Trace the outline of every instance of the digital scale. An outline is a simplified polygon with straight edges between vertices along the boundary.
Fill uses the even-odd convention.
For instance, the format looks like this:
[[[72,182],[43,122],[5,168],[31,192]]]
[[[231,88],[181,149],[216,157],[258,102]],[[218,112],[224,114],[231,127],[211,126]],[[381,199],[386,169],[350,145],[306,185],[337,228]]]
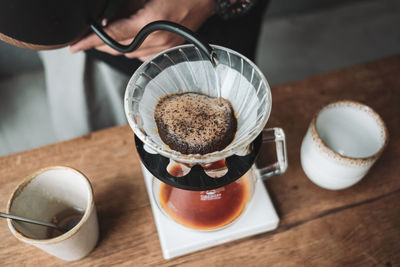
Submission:
[[[218,230],[204,231],[187,228],[181,225],[169,218],[160,211],[153,197],[152,188],[152,183],[153,175],[142,165],[142,169],[151,206],[164,258],[169,259],[177,257],[197,251],[225,243],[242,238],[262,233],[276,229],[279,222],[279,218],[267,191],[261,179],[257,180],[252,198],[248,204],[246,209],[243,214],[230,225],[225,228]]]

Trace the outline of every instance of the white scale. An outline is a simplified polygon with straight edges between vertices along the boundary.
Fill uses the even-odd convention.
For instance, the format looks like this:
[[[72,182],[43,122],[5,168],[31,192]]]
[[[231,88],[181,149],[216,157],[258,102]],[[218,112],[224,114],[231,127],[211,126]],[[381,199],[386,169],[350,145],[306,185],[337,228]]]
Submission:
[[[234,223],[227,227],[220,230],[212,231],[203,231],[193,230],[180,225],[171,219],[166,217],[159,209],[152,195],[152,175],[142,164],[142,169],[158,233],[164,258],[169,259],[218,245],[235,240],[273,230],[277,228],[279,222],[279,218],[274,208],[273,204],[261,179],[257,179],[252,199],[247,205],[246,211]]]

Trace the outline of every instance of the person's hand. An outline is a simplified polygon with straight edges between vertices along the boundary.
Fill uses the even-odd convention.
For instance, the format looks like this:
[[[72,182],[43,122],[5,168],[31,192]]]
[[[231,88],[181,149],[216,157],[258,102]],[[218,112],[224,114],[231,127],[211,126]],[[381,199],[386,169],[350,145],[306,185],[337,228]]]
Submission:
[[[178,23],[194,31],[198,29],[205,21],[209,17],[214,13],[214,0],[150,0],[139,11],[127,18],[117,20],[109,25],[103,30],[115,40],[123,44],[130,44],[138,32],[147,24],[153,21],[160,20],[166,20]],[[138,58],[144,61],[155,54],[164,50],[183,43],[185,39],[175,34],[163,31],[156,31],[148,36],[141,46],[133,52],[124,54],[127,58]],[[74,53],[82,50],[86,50],[94,48],[101,51],[114,55],[121,55],[121,54],[105,44],[98,36],[92,33],[70,46],[70,51]]]

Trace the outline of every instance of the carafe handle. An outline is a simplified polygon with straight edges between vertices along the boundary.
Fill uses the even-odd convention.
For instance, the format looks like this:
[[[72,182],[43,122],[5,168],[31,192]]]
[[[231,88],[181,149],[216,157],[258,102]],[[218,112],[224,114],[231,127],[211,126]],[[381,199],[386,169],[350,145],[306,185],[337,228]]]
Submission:
[[[263,137],[262,142],[264,143],[271,142],[275,142],[276,146],[276,153],[277,161],[270,165],[259,169],[260,177],[265,180],[275,175],[279,175],[285,172],[287,168],[288,164],[286,146],[286,142],[284,130],[280,128],[271,128],[269,129],[263,129]]]

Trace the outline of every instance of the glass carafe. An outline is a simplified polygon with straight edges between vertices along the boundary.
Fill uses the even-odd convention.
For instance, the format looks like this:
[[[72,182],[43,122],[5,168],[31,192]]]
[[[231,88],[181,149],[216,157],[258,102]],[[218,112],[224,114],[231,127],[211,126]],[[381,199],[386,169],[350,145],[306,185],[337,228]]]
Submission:
[[[127,87],[125,98],[125,110],[128,121],[139,141],[143,142],[143,148],[151,155],[163,156],[164,160],[159,159],[155,160],[154,168],[160,168],[160,162],[168,162],[163,168],[172,176],[167,179],[156,175],[153,169],[148,166],[141,155],[142,161],[147,170],[158,178],[153,178],[153,196],[159,208],[166,216],[187,227],[199,230],[216,230],[226,227],[238,219],[245,211],[252,198],[255,185],[259,178],[264,178],[283,173],[287,167],[287,161],[284,131],[279,128],[264,129],[270,114],[272,101],[270,88],[264,76],[255,64],[240,54],[224,47],[212,46],[217,56],[219,64],[215,68],[205,56],[194,45],[182,45],[162,52],[145,62],[133,75]],[[234,139],[225,149],[202,155],[198,154],[186,155],[173,150],[163,143],[158,134],[154,118],[154,109],[158,100],[166,94],[192,92],[218,97],[222,96],[232,103],[238,123],[237,131]],[[215,175],[227,167],[234,169],[233,165],[222,165],[221,169],[208,167],[221,165],[216,162],[225,161],[234,156],[243,157],[254,151],[254,143],[262,133],[262,142],[275,142],[277,162],[262,169],[255,168],[254,161],[246,162],[246,170],[235,178],[211,189],[202,190],[203,183],[196,183],[196,176],[190,176],[192,180],[185,184],[180,184],[180,179],[184,179],[186,174],[200,170],[206,173],[211,185],[223,180],[225,176]],[[172,165],[176,165],[182,169],[175,173],[167,168],[173,169]],[[239,159],[236,164],[242,164]]]

